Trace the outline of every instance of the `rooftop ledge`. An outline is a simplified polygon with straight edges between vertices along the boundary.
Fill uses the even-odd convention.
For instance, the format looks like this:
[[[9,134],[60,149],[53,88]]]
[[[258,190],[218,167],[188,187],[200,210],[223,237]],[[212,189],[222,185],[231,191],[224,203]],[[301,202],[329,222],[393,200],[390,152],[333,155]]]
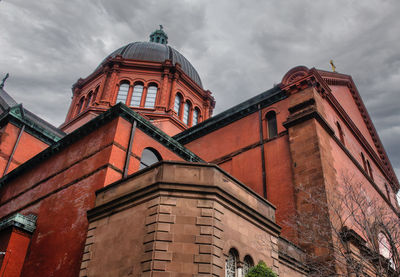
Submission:
[[[124,209],[137,203],[141,203],[147,199],[151,199],[157,195],[164,195],[174,197],[194,197],[204,199],[211,197],[226,207],[226,203],[251,217],[258,222],[280,233],[280,228],[275,222],[275,207],[269,202],[214,164],[200,163],[194,163],[170,161],[161,161],[126,178],[101,189],[96,192],[96,203],[94,208],[88,212],[89,222],[112,214]]]

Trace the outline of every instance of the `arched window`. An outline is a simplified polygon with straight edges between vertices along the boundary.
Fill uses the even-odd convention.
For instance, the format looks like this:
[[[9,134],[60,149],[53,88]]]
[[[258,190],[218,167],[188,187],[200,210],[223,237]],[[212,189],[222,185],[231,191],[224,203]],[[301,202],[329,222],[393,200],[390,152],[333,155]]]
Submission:
[[[155,149],[151,148],[145,148],[142,152],[142,153],[140,161],[140,168],[138,169],[142,169],[147,167],[162,160],[162,158],[161,156]]]
[[[374,178],[373,174],[372,169],[368,160],[367,159],[367,164],[369,175],[372,179],[373,181],[374,179]]]
[[[77,114],[81,113],[82,109],[83,109],[84,101],[84,97],[82,97],[79,102],[77,112]]]
[[[246,256],[245,256],[243,264],[243,274],[244,276],[248,273],[250,268],[254,266],[254,263],[252,258],[248,255]]]
[[[99,86],[97,86],[94,92],[94,94],[92,99],[92,103],[94,103],[96,100],[99,89]]]
[[[181,105],[182,101],[182,96],[178,93],[177,93],[175,98],[174,105],[174,109],[178,116],[180,116]]]
[[[90,104],[92,100],[93,93],[94,92],[90,91],[87,98],[85,106],[86,109]]]
[[[237,252],[235,249],[231,249],[229,252],[228,258],[227,258],[225,266],[226,273],[226,277],[236,277],[237,273],[237,263],[238,257]]]
[[[276,113],[273,111],[269,111],[266,116],[268,129],[268,137],[269,139],[273,138],[277,136],[277,128]]]
[[[195,108],[193,112],[192,125],[193,126],[197,124],[198,124],[199,120],[200,112],[198,108]]]
[[[145,104],[145,108],[154,108],[156,99],[157,93],[158,88],[156,84],[150,84],[147,91],[146,99]]]
[[[392,255],[392,251],[390,243],[388,238],[384,233],[380,232],[378,235],[378,240],[379,254],[390,261],[390,265],[394,268],[394,264]]]
[[[191,105],[189,101],[186,101],[184,104],[183,121],[187,126],[189,123],[189,116]]]
[[[142,95],[143,93],[143,87],[144,89],[143,83],[140,82],[135,84],[133,89],[131,101],[130,106],[136,107],[140,107]]]
[[[126,104],[127,96],[128,96],[129,86],[129,82],[127,81],[122,81],[119,86],[119,90],[118,91],[116,103],[122,102],[122,103]]]
[[[340,141],[344,144],[342,145],[345,145],[344,136],[344,134],[340,124],[338,123],[340,122],[336,122],[337,128],[339,133],[339,137]]]
[[[362,162],[363,162],[363,166],[364,170],[368,173],[368,171],[366,161],[364,156],[362,152],[361,154]]]

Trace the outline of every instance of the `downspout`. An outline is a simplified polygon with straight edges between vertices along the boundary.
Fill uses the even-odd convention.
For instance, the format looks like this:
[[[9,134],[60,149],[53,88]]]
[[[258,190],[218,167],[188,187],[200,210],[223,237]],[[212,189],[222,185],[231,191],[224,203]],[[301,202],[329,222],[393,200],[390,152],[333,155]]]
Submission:
[[[25,126],[24,124],[21,128],[16,141],[13,148],[12,153],[11,153],[6,166],[2,176],[4,176],[7,172],[10,166],[14,155],[17,147],[18,145],[23,132],[24,132]]]
[[[263,195],[266,200],[267,198],[267,192],[266,173],[265,153],[264,146],[263,130],[262,117],[262,113],[260,104],[258,104],[259,121],[260,141],[261,154],[262,170],[262,175]]]
[[[133,140],[136,128],[137,123],[136,119],[132,124],[130,136],[127,151],[126,156],[125,163],[123,171],[123,179],[127,177],[128,176],[128,172],[130,160],[130,156],[132,149]]]

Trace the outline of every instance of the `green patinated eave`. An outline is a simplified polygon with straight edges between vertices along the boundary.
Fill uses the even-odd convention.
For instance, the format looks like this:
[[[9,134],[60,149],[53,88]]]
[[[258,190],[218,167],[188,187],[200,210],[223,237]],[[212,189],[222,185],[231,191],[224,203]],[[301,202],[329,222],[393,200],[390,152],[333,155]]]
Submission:
[[[266,91],[225,111],[198,124],[174,136],[173,138],[180,143],[184,145],[194,140],[212,132],[225,126],[240,119],[261,109],[269,106],[286,98],[287,97],[284,91],[282,91],[277,85],[269,90]]]
[[[36,217],[34,216],[25,216],[21,214],[17,213],[9,217],[2,221],[0,221],[0,231],[10,227],[16,227],[24,230],[30,233],[33,233],[36,228]]]
[[[121,117],[131,122],[137,121],[137,128],[141,130],[145,133],[176,154],[186,161],[193,162],[204,162],[203,160],[187,149],[174,139],[169,136],[153,125],[137,113],[132,110],[124,104],[119,103],[107,111],[101,114],[84,125],[57,141],[41,152],[3,177],[0,180],[0,188],[33,167],[66,148],[68,146],[107,123],[116,118]]]
[[[0,126],[4,126],[8,122],[9,122],[18,127],[25,126],[25,131],[30,134],[37,138],[45,143],[50,145],[60,140],[65,134],[61,131],[55,132],[51,132],[49,128],[47,129],[40,125],[46,124],[50,126],[47,122],[41,121],[41,119],[35,116],[27,110],[22,107],[21,103],[12,107],[7,111],[3,113],[0,119]]]

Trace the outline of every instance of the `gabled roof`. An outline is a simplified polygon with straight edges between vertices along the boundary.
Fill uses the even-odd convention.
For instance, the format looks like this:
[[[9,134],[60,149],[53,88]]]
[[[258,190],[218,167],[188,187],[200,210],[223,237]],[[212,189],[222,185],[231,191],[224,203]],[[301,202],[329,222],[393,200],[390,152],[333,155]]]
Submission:
[[[5,124],[8,122],[12,122],[14,125],[21,126],[25,125],[26,131],[32,135],[48,144],[51,144],[58,141],[61,138],[65,136],[65,133],[59,129],[36,115],[23,107],[22,104],[18,104],[4,89],[0,88],[0,126]]]

